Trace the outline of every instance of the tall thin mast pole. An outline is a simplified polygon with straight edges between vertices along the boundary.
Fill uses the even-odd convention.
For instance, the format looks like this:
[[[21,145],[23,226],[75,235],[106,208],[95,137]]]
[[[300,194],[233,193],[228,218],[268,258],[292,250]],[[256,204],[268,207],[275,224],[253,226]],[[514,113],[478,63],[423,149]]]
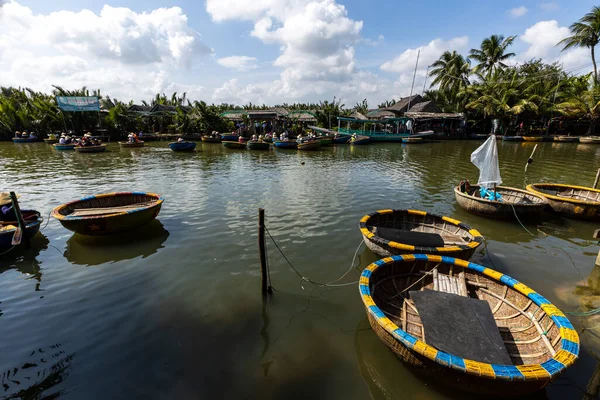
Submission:
[[[419,48],[415,67],[411,88],[408,104],[407,108],[407,112],[410,110],[411,100],[414,87],[414,83],[415,81],[418,64],[420,55],[420,50]]]
[[[423,94],[426,88],[426,85],[428,76],[428,72],[431,65],[430,64],[427,68],[427,70],[424,83],[422,93]]]

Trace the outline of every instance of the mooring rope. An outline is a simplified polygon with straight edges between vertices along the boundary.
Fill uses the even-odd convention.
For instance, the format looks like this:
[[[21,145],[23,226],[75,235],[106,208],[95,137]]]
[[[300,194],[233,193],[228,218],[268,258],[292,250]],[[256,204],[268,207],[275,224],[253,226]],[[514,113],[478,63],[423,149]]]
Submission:
[[[339,284],[333,284],[339,281],[346,277],[350,273],[354,267],[355,262],[358,252],[361,247],[363,243],[362,239],[354,254],[351,265],[347,271],[340,277],[332,281],[327,283],[323,283],[315,281],[302,275],[290,261],[279,246],[274,238],[269,231],[265,225],[265,230],[276,247],[288,264],[292,269],[302,280],[310,283],[316,286],[321,287],[341,287],[353,285],[360,281],[356,281],[347,283]]]

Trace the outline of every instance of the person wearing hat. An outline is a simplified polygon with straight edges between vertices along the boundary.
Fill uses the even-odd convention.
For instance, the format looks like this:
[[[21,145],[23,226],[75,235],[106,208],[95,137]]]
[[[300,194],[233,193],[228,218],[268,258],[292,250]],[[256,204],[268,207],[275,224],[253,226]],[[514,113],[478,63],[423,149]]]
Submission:
[[[59,140],[59,144],[63,145],[67,144],[67,139],[65,134],[63,133],[62,133],[60,138]]]

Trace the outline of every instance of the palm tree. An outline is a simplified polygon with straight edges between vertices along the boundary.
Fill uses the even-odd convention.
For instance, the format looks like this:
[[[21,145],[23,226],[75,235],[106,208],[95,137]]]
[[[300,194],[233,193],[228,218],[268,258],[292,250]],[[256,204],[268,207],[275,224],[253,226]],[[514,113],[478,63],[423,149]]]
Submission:
[[[367,99],[362,99],[364,100],[360,103],[356,103],[356,104],[353,109],[355,111],[359,112],[364,115],[368,114],[369,108]]]
[[[590,120],[590,123],[588,131],[588,135],[594,134],[597,121],[600,117],[600,90],[596,85],[589,90],[577,96],[571,98],[564,102],[557,105],[556,107],[562,114],[573,117],[583,117]]]
[[[440,56],[440,58],[431,65],[432,68],[428,74],[434,78],[430,86],[439,85],[441,90],[448,90],[453,93],[458,93],[460,89],[464,88],[470,84],[469,78],[471,71],[470,64],[470,60],[464,57],[455,51],[451,52],[447,51]]]
[[[572,35],[560,41],[557,45],[562,45],[563,47],[562,51],[576,47],[586,47],[590,49],[594,70],[594,82],[597,83],[598,81],[597,67],[595,57],[595,47],[600,41],[600,7],[594,6],[590,12],[586,14],[578,21],[574,23],[569,27],[571,34]]]
[[[483,73],[489,75],[499,69],[507,68],[504,62],[515,55],[515,53],[506,53],[506,49],[512,44],[516,36],[510,36],[506,38],[502,35],[493,35],[488,38],[484,39],[481,44],[480,49],[471,49],[470,52],[469,57],[479,63],[473,70],[476,73]]]

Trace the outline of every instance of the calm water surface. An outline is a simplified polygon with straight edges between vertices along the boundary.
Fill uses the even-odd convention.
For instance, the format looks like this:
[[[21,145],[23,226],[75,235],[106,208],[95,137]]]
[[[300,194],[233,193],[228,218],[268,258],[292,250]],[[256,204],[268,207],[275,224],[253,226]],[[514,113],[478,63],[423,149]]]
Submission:
[[[54,206],[87,195],[116,191],[153,191],[167,198],[157,221],[136,232],[95,241],[70,233],[53,219],[34,240],[31,249],[0,256],[0,397],[29,398],[59,397],[76,399],[185,398],[261,398],[433,399],[465,397],[425,383],[403,366],[369,328],[356,285],[336,288],[315,288],[297,276],[273,246],[268,242],[269,262],[276,291],[266,306],[261,302],[257,238],[257,209],[266,208],[268,229],[292,263],[303,275],[320,282],[331,282],[347,271],[361,239],[357,222],[364,214],[383,208],[416,208],[450,216],[472,225],[488,238],[489,257],[483,249],[474,259],[523,281],[565,310],[581,310],[584,305],[600,306],[600,270],[593,265],[599,245],[590,238],[597,225],[549,216],[543,223],[526,225],[534,237],[513,221],[495,221],[470,215],[456,206],[451,186],[465,177],[476,182],[478,172],[468,158],[480,142],[463,141],[412,145],[381,144],[362,147],[335,146],[311,153],[292,151],[249,152],[223,149],[219,144],[199,144],[197,153],[173,154],[163,141],[140,149],[120,149],[115,143],[103,154],[60,153],[43,143],[17,145],[0,142],[0,191],[19,191],[23,208],[35,208],[47,215]],[[505,184],[518,187],[538,181],[592,185],[600,156],[600,145],[541,143],[526,176],[523,169],[534,144],[500,143],[501,171]],[[582,330],[600,325],[600,318],[572,318],[583,340],[582,359],[538,397],[555,399],[582,398],[600,357],[600,329]],[[361,270],[377,258],[363,246],[359,249],[355,267],[341,282],[356,282]]]

